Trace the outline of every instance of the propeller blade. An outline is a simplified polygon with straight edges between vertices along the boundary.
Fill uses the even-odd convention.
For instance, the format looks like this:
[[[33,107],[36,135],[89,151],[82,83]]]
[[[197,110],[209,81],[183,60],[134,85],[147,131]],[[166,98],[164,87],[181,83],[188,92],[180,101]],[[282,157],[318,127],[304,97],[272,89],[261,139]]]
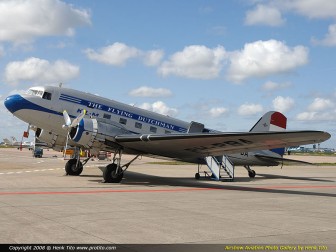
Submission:
[[[74,119],[70,126],[70,127],[74,127],[78,125],[78,124],[84,117],[86,113],[86,110],[84,109],[79,116]]]
[[[63,115],[65,122],[65,126],[69,127],[71,125],[71,121],[70,117],[67,112],[66,110],[63,111]]]

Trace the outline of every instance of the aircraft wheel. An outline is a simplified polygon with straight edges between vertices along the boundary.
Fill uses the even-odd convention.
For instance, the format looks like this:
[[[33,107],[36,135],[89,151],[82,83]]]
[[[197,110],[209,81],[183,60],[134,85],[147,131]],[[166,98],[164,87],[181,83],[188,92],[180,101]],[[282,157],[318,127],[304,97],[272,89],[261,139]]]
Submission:
[[[252,170],[248,172],[248,174],[250,178],[254,178],[256,174],[257,173],[253,170]]]
[[[123,174],[125,173],[122,172],[118,174],[116,174],[117,166],[117,164],[113,164],[115,163],[107,165],[105,171],[103,172],[103,176],[105,183],[120,183],[123,177]]]
[[[200,174],[199,173],[195,173],[195,179],[198,179],[196,180],[200,179]]]
[[[82,173],[83,169],[83,166],[81,162],[79,162],[79,166],[78,167],[76,166],[77,162],[77,159],[71,159],[66,163],[65,168],[65,170],[67,175],[78,176]]]

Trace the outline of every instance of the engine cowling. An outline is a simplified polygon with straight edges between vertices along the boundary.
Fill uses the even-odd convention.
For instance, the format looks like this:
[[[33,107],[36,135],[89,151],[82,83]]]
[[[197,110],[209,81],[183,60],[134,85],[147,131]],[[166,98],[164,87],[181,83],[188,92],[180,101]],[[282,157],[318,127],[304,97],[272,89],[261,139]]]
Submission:
[[[122,134],[127,134],[132,133],[127,130],[116,124],[99,119],[99,120],[95,119],[83,118],[76,127],[72,128],[69,134],[71,140],[82,146],[86,148],[98,147],[107,142],[114,142],[114,136]]]
[[[38,139],[39,140],[46,143],[49,147],[53,148],[59,146],[64,146],[66,139],[65,137],[61,136],[47,130],[37,128],[36,132],[36,136]]]

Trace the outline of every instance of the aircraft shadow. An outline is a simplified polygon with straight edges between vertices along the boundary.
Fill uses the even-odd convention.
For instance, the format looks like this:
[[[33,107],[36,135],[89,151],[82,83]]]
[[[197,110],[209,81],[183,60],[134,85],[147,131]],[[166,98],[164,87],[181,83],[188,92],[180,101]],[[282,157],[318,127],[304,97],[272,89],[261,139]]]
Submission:
[[[205,179],[197,180],[193,178],[167,177],[162,177],[129,171],[125,175],[125,179],[122,180],[121,185],[142,185],[150,187],[162,186],[181,187],[204,188],[238,191],[244,191],[266,193],[284,194],[301,195],[311,196],[330,197],[336,197],[336,193],[313,192],[284,189],[276,188],[267,188],[267,184],[264,188],[262,184],[258,187],[250,186],[243,186],[229,185],[230,182],[227,181],[215,183],[207,183]],[[306,178],[296,178],[283,176],[260,174],[264,177],[257,177],[252,180],[263,180],[269,178],[273,179],[277,178],[288,179],[298,179],[312,181],[331,182],[335,182],[330,180],[325,180]],[[83,175],[80,177],[96,177],[101,179],[88,180],[94,182],[102,182],[101,176],[95,175],[92,176],[88,175]],[[250,181],[253,179],[247,178],[235,178],[235,181],[238,182]],[[112,187],[114,184],[106,184]]]

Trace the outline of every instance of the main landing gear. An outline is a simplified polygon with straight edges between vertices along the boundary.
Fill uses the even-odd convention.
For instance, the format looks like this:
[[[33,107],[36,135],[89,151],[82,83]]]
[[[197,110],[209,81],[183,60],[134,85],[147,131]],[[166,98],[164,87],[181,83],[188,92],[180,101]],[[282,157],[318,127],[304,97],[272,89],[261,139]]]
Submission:
[[[129,162],[123,165],[120,164],[122,153],[122,151],[120,150],[116,150],[118,151],[115,151],[112,164],[107,165],[103,171],[103,182],[106,183],[120,183],[123,177],[124,173],[128,168],[130,164],[136,160],[140,155],[138,155]],[[118,155],[119,157],[117,158],[116,156]]]
[[[256,174],[256,172],[255,171],[251,169],[249,165],[246,165],[244,166],[248,172],[248,174],[250,178],[254,178]]]
[[[91,156],[87,158],[82,162],[80,160],[80,150],[76,148],[74,156],[76,156],[75,157],[66,162],[65,169],[66,175],[77,176],[78,176],[82,173],[83,169],[83,167],[88,161],[91,157]]]

